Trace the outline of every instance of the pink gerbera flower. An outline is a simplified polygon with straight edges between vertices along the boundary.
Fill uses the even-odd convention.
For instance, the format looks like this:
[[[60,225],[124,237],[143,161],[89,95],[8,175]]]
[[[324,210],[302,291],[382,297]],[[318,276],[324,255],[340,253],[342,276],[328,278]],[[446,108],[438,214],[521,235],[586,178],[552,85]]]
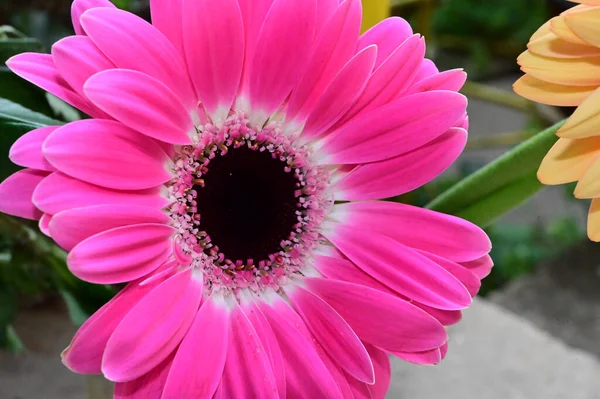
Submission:
[[[7,63],[13,71],[90,115],[91,119],[35,130],[18,140],[11,150],[11,160],[27,168],[9,177],[0,187],[0,209],[8,214],[40,220],[41,229],[67,250],[70,270],[82,280],[103,284],[130,283],[83,325],[62,357],[66,366],[79,373],[101,373],[116,384],[116,398],[383,398],[390,383],[389,353],[413,363],[436,364],[448,350],[445,326],[457,322],[491,267],[489,238],[478,228],[465,220],[398,203],[373,201],[409,192],[436,177],[458,157],[467,139],[466,99],[457,92],[466,79],[460,69],[441,73],[425,58],[425,42],[400,18],[387,19],[360,37],[361,0],[152,0],[152,25],[132,14],[115,8],[106,0],[76,0],[72,6],[76,34],[53,45],[52,54],[20,54]]]

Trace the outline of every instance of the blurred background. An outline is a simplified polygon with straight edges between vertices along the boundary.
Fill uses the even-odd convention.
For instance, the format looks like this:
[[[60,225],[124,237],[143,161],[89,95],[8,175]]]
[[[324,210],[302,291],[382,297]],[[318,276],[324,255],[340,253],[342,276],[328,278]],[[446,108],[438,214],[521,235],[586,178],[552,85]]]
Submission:
[[[391,398],[432,398],[442,394],[451,398],[551,398],[600,399],[600,363],[600,245],[589,243],[584,232],[588,202],[572,199],[573,185],[542,189],[538,194],[486,228],[493,242],[494,272],[483,282],[482,299],[467,313],[464,322],[453,330],[449,358],[436,369],[395,364]],[[465,152],[450,170],[430,184],[396,200],[424,207],[445,189],[528,138],[572,113],[572,109],[539,106],[514,95],[511,86],[520,75],[516,61],[534,30],[573,4],[562,0],[396,0],[365,0],[365,29],[390,12],[408,19],[415,30],[426,37],[429,55],[441,70],[463,67],[469,74],[469,81],[462,92],[469,97],[470,139]],[[102,397],[103,383],[71,374],[60,364],[59,353],[67,345],[76,327],[116,292],[114,287],[93,286],[74,279],[65,267],[64,255],[39,232],[36,224],[0,215],[0,399]],[[3,63],[12,55],[26,51],[48,52],[53,42],[72,33],[69,0],[0,0],[0,96],[55,119],[68,121],[81,117],[73,109],[12,74]],[[6,158],[11,144],[25,131],[18,126],[7,126],[0,134],[0,181],[17,169]],[[112,0],[116,5],[149,19],[148,0]]]

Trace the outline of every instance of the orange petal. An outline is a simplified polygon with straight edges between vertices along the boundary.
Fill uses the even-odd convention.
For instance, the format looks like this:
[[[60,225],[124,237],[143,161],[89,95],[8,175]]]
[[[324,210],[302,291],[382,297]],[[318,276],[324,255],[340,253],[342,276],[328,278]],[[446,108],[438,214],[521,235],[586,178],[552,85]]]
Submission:
[[[600,197],[600,157],[596,156],[591,164],[580,179],[575,189],[574,193],[575,197],[580,198],[591,198]],[[586,140],[584,139],[578,139],[581,140]]]
[[[527,51],[519,56],[517,60],[523,71],[539,79],[552,83],[565,85],[588,86],[600,86],[600,57],[586,57],[575,59],[563,59],[551,58],[539,56]]]
[[[561,137],[568,138],[581,138],[600,135],[600,89],[598,89],[584,101],[581,104],[557,134]]]
[[[589,138],[572,140],[561,138],[550,150],[543,160],[537,174],[538,178],[543,184],[550,185],[555,185],[573,182],[579,180],[585,173],[592,164],[600,155],[600,137],[591,137]]]
[[[600,199],[593,199],[590,208],[588,216],[587,228],[588,236],[592,241],[596,242],[600,242]]]
[[[577,44],[569,42],[560,38],[554,34],[550,33],[528,43],[527,47],[531,52],[540,56],[555,58],[572,58],[595,57],[600,56],[600,48],[589,45]]]
[[[566,24],[563,16],[559,16],[550,20],[552,32],[556,34],[556,35],[564,40],[577,44],[588,44],[586,42],[575,34],[570,29]]]
[[[550,21],[548,21],[544,24],[531,36],[530,41],[533,41],[538,39],[548,34],[552,33],[550,27]]]
[[[559,106],[576,106],[580,104],[597,89],[597,86],[568,86],[549,83],[535,78],[529,75],[523,75],[513,86],[514,91],[519,95],[533,101],[550,105]]]
[[[600,47],[600,7],[590,7],[578,11],[570,13],[564,16],[567,26],[578,36],[587,42],[595,46]]]

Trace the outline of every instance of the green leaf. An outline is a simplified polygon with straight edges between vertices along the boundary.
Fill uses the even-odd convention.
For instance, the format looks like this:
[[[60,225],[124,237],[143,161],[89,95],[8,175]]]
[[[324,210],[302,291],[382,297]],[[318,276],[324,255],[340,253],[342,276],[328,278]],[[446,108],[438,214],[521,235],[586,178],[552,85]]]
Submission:
[[[60,125],[64,123],[33,111],[6,99],[0,98],[0,174],[0,180],[4,180],[5,178],[19,169],[19,167],[13,164],[8,158],[8,150],[16,140],[24,134],[34,129],[51,125]]]
[[[15,126],[21,126],[32,129],[52,125],[61,125],[63,122],[53,119],[42,114],[31,110],[13,102],[0,97],[0,122],[2,125],[9,124]]]
[[[458,215],[474,222],[484,227],[511,209],[532,196],[544,186],[534,177],[544,157],[557,140],[556,131],[565,123],[563,121],[538,134],[456,184],[426,206],[430,209],[449,214]]]
[[[88,319],[89,315],[83,308],[79,302],[72,294],[65,290],[61,290],[61,295],[66,303],[69,314],[72,321],[76,326],[80,326]]]

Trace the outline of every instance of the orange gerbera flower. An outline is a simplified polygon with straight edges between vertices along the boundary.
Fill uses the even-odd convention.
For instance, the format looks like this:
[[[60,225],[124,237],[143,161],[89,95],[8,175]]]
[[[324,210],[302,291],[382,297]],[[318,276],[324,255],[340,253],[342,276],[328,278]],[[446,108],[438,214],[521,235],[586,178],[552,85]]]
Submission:
[[[531,37],[527,50],[518,59],[518,63],[526,74],[514,84],[514,90],[520,95],[533,101],[556,106],[578,106],[577,110],[557,133],[560,139],[545,157],[538,172],[538,177],[542,183],[552,185],[578,181],[574,194],[578,198],[593,199],[588,220],[588,236],[595,241],[600,241],[600,0],[570,0],[581,4],[548,21]]]

